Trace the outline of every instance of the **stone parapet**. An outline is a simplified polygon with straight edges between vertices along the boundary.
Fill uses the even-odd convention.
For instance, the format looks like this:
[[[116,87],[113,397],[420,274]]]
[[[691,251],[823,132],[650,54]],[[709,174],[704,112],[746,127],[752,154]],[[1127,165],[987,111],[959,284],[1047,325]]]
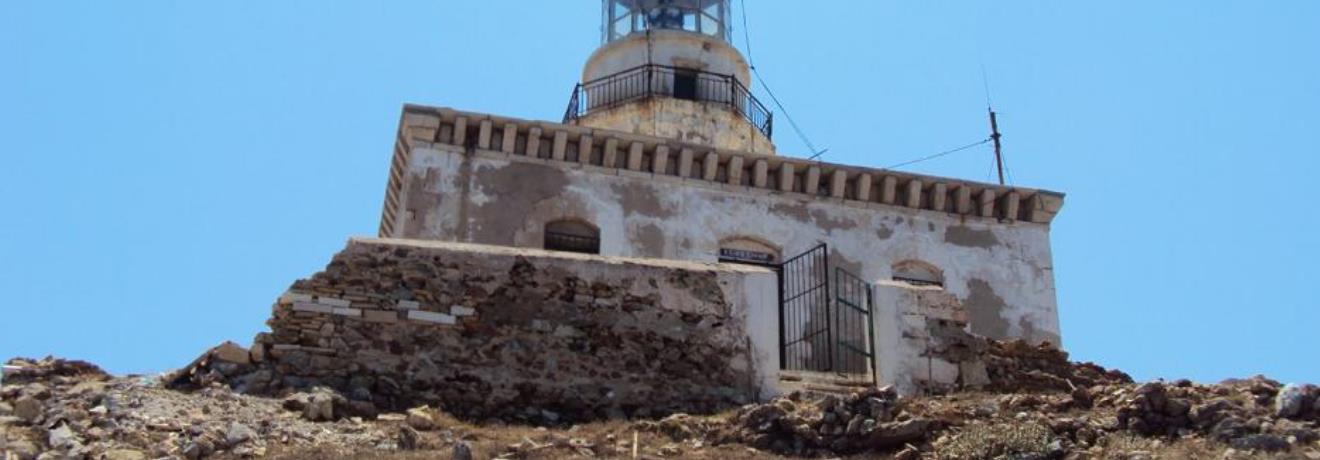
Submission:
[[[399,214],[398,206],[407,154],[416,145],[445,145],[472,151],[484,151],[611,170],[705,182],[735,190],[740,187],[809,196],[819,199],[879,204],[949,214],[1049,224],[1062,208],[1064,195],[1051,191],[1002,186],[954,179],[715,148],[664,138],[543,121],[533,121],[429,106],[408,105],[404,108],[381,225],[381,236],[393,235]]]

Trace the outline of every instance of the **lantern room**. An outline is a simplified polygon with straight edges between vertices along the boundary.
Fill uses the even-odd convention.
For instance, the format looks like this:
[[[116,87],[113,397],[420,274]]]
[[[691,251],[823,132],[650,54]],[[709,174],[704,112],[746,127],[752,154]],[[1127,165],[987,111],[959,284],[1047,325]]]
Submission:
[[[603,0],[602,42],[609,43],[623,38],[632,34],[652,30],[681,30],[717,38],[729,43],[731,34],[730,18],[731,14],[730,0]]]
[[[770,154],[774,153],[772,113],[752,95],[750,66],[731,41],[731,0],[602,0],[602,43],[586,61],[580,82],[573,91],[563,121],[597,128],[660,136],[722,148]]]

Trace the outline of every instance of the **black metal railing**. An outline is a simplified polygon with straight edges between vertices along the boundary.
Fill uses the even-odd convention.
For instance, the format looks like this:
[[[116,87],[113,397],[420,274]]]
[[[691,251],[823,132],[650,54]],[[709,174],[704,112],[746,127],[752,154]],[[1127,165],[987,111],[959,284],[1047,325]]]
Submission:
[[[675,98],[723,105],[737,113],[763,133],[768,139],[773,135],[773,114],[751,94],[749,90],[734,76],[653,64],[640,66],[611,75],[576,85],[571,96],[564,118],[565,123],[574,121],[594,111],[607,109],[629,102],[657,96]]]
[[[600,239],[597,237],[593,237],[546,231],[544,245],[545,249],[551,250],[592,254],[600,254]]]

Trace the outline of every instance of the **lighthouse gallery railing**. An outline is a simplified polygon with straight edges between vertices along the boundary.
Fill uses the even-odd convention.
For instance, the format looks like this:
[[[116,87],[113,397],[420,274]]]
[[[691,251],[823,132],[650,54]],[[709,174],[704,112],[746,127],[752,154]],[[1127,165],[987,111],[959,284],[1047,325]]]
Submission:
[[[608,109],[626,103],[657,96],[720,104],[729,108],[752,124],[768,138],[773,136],[773,114],[751,94],[749,90],[734,76],[653,64],[641,66],[576,85],[564,117],[564,122],[568,123],[595,111]]]

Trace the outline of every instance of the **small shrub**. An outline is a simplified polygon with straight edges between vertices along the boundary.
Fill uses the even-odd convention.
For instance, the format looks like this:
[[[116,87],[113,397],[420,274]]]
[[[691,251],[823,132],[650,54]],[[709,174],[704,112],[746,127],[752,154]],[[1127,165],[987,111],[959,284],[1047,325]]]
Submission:
[[[1036,422],[1022,422],[1010,424],[977,424],[969,426],[941,442],[937,449],[941,458],[947,460],[999,460],[1043,458],[1050,452],[1053,434],[1049,428]]]

